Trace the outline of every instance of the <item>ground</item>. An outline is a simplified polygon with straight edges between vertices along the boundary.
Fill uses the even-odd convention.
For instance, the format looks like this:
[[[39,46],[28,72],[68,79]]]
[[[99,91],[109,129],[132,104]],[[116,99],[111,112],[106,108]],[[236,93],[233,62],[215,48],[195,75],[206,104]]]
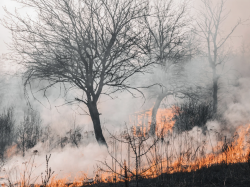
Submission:
[[[203,168],[199,170],[192,172],[183,172],[171,174],[163,174],[157,178],[151,179],[144,179],[139,182],[139,187],[190,187],[213,187],[217,186],[236,187],[250,187],[250,165],[247,163],[238,163],[236,164],[231,164],[229,165],[225,164],[215,165],[208,168]],[[110,183],[90,184],[86,186],[92,185],[90,186],[94,187],[125,187],[125,183],[119,182],[121,183]],[[136,187],[136,181],[131,181],[128,187]]]

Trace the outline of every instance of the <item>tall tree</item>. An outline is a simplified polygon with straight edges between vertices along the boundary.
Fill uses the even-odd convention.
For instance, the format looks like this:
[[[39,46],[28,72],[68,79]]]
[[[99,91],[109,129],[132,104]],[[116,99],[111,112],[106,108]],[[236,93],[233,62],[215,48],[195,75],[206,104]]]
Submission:
[[[210,66],[212,70],[212,88],[213,110],[214,114],[217,114],[218,102],[219,80],[221,77],[221,70],[225,65],[227,58],[225,46],[226,43],[237,27],[241,24],[240,20],[236,23],[228,33],[223,33],[223,24],[228,17],[229,12],[225,12],[225,0],[216,1],[216,4],[209,0],[201,0],[203,7],[199,14],[199,18],[197,21],[198,28],[196,32],[199,37],[204,41],[205,45],[205,49],[204,53],[208,60]]]
[[[172,0],[158,0],[149,5],[148,11],[151,16],[146,16],[144,21],[147,29],[150,34],[150,55],[151,59],[159,64],[162,71],[161,75],[162,82],[161,80],[162,88],[154,91],[156,96],[156,100],[153,107],[151,121],[150,132],[153,136],[155,134],[156,122],[156,115],[161,103],[163,99],[170,95],[183,94],[184,92],[183,86],[178,79],[181,75],[180,73],[182,70],[182,62],[188,59],[192,56],[192,48],[190,41],[190,36],[191,32],[190,25],[190,19],[188,15],[188,7],[185,1],[180,5],[179,3],[178,5]]]
[[[44,89],[45,95],[47,89],[57,84],[68,84],[72,87],[81,90],[83,96],[75,98],[75,101],[86,105],[93,123],[96,140],[102,145],[107,145],[103,135],[100,120],[100,115],[97,104],[102,94],[110,96],[114,93],[120,91],[128,91],[139,90],[130,84],[129,78],[137,73],[143,72],[154,62],[147,60],[147,36],[140,20],[144,16],[147,5],[147,1],[127,0],[20,0],[15,0],[34,11],[35,15],[31,15],[24,17],[17,13],[13,14],[6,10],[7,14],[4,24],[12,33],[13,41],[11,47],[13,53],[20,64],[25,66],[26,70],[25,77],[25,86],[28,87],[34,79],[42,80],[46,80],[48,84]]]

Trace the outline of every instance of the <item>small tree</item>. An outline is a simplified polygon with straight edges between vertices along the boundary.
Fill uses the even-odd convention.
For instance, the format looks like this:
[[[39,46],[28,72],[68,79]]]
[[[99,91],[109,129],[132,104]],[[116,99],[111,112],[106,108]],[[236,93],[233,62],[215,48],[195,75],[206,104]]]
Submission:
[[[6,11],[8,16],[3,24],[12,32],[13,42],[11,48],[14,53],[18,56],[18,61],[27,68],[25,86],[31,85],[33,79],[45,80],[49,83],[44,89],[45,95],[47,89],[57,84],[70,85],[71,88],[78,88],[83,95],[75,98],[75,101],[86,104],[93,123],[96,139],[99,144],[107,145],[103,135],[100,120],[100,115],[97,104],[101,95],[105,95],[112,96],[113,93],[126,90],[130,92],[138,89],[130,84],[129,78],[137,73],[144,72],[149,65],[154,63],[146,59],[148,40],[146,31],[139,20],[144,16],[147,3],[146,1],[122,0],[53,0],[49,1],[41,0],[18,0],[18,2],[34,10],[36,14],[34,19],[30,16],[24,17]]]
[[[29,149],[34,147],[39,141],[41,137],[41,121],[40,117],[38,113],[34,111],[28,111],[28,113],[24,115],[24,119],[17,128],[16,133],[16,142],[19,149],[22,153],[23,158],[25,155],[25,151]]]
[[[212,70],[212,89],[213,107],[213,111],[215,115],[217,113],[219,84],[219,80],[221,77],[221,72],[218,72],[223,69],[227,60],[227,55],[224,48],[226,43],[235,30],[241,23],[241,21],[238,21],[227,34],[222,34],[222,27],[224,22],[228,16],[228,12],[225,13],[225,0],[219,0],[214,6],[211,1],[207,0],[202,0],[203,7],[199,14],[199,18],[197,21],[198,28],[196,32],[197,34],[205,43],[206,51],[205,49],[204,53],[208,60],[210,66]]]
[[[153,169],[151,168],[157,167],[158,162],[154,163],[150,160],[149,155],[150,151],[155,148],[157,143],[163,135],[163,131],[161,132],[161,136],[157,137],[151,137],[147,132],[146,135],[143,131],[137,130],[133,128],[130,130],[127,128],[124,132],[120,134],[121,139],[111,134],[111,138],[116,142],[117,141],[128,146],[128,151],[132,150],[132,157],[134,160],[135,166],[132,168],[130,168],[130,154],[129,152],[128,159],[128,166],[124,164],[123,160],[119,160],[116,156],[117,149],[113,155],[110,151],[109,154],[112,159],[124,172],[124,174],[116,171],[116,166],[115,169],[105,161],[100,163],[102,163],[107,169],[102,168],[104,167],[98,166],[101,171],[110,172],[111,172],[125,179],[125,184],[128,184],[129,179],[128,175],[132,177],[133,178],[131,179],[136,181],[136,186],[138,187],[139,183],[139,180],[149,171]],[[148,167],[142,166],[142,162],[143,158],[148,161]]]

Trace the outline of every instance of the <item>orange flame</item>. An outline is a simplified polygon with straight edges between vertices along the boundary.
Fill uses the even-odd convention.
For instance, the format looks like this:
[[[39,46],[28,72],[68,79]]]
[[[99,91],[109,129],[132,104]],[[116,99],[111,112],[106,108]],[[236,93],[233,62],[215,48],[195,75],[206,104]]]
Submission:
[[[9,158],[16,154],[17,150],[17,144],[15,144],[11,146],[5,151],[5,157]]]
[[[162,129],[164,137],[172,137],[173,139],[170,138],[166,143],[159,142],[158,149],[157,147],[158,152],[155,152],[155,157],[150,164],[146,164],[142,165],[140,169],[141,171],[147,168],[150,168],[139,177],[146,178],[155,178],[163,173],[167,173],[171,174],[177,172],[188,172],[195,171],[204,167],[209,167],[213,165],[220,164],[224,164],[243,163],[249,161],[249,155],[250,151],[248,147],[248,140],[250,136],[250,124],[241,126],[236,129],[235,136],[228,142],[222,140],[218,140],[216,145],[209,144],[209,140],[207,143],[203,140],[200,141],[201,144],[194,150],[188,148],[184,151],[180,151],[180,153],[175,155],[173,153],[163,154],[159,150],[163,149],[172,150],[177,147],[181,145],[173,145],[176,138],[172,129],[174,125],[174,121],[172,119],[174,115],[171,109],[159,109],[156,119],[157,124],[156,133],[158,136]],[[150,128],[151,120],[152,108],[151,110],[141,113],[136,114],[134,119],[137,124],[134,128],[135,136],[138,129],[145,135]],[[115,182],[124,181],[124,178],[118,176],[113,173],[103,173],[97,175],[99,176],[94,179],[93,183],[102,182],[104,183],[109,182]],[[194,141],[192,137],[189,137],[187,144],[194,144]],[[84,183],[75,182],[74,185],[79,186],[83,185]],[[212,151],[209,153],[205,153],[209,149]],[[132,176],[128,174],[130,181]],[[187,133],[189,132],[184,132],[183,136]],[[134,174],[136,169],[133,169]],[[120,172],[123,173],[124,171]]]
[[[157,112],[156,119],[156,135],[159,136],[163,134],[164,135],[168,133],[168,131],[172,131],[173,125],[174,127],[174,122],[172,119],[174,116],[172,109],[165,109],[159,108]],[[136,113],[131,117],[130,118],[130,123],[133,124],[133,123],[137,125],[133,127],[134,135],[140,133],[142,133],[144,136],[149,131],[152,121],[152,112],[153,108],[152,108],[149,110],[144,112],[140,112]],[[163,129],[163,133],[162,131]]]
[[[155,156],[151,163],[143,163],[140,170],[150,169],[143,173],[141,177],[148,178],[155,178],[163,173],[188,172],[195,171],[204,167],[209,167],[216,164],[228,164],[248,162],[250,158],[249,155],[250,151],[249,148],[250,128],[250,124],[244,125],[237,128],[234,137],[229,141],[221,139],[217,141],[216,145],[212,145],[211,140],[195,140],[187,134],[190,132],[185,132],[181,135],[175,135],[172,129],[174,125],[174,121],[172,119],[174,115],[171,109],[159,109],[156,120],[157,124],[156,134],[163,129],[165,141],[159,142],[153,154]],[[103,183],[124,181],[124,178],[118,176],[113,173],[107,173],[96,173],[96,177],[92,179],[83,173],[78,177],[75,178],[73,182],[69,183],[68,176],[62,179],[58,179],[54,176],[48,186],[51,187],[82,186],[86,184],[94,184],[102,181]],[[136,114],[134,119],[137,123],[135,129],[139,129],[145,135],[150,128],[152,109],[143,113]],[[187,139],[176,141],[177,138],[182,138],[187,135]],[[209,131],[206,137],[210,137]],[[132,176],[128,174],[131,180]],[[197,147],[193,145],[197,143]],[[179,152],[175,150],[179,148]],[[124,174],[124,171],[119,172]],[[176,144],[177,141],[180,144]],[[210,149],[210,152],[206,151]]]

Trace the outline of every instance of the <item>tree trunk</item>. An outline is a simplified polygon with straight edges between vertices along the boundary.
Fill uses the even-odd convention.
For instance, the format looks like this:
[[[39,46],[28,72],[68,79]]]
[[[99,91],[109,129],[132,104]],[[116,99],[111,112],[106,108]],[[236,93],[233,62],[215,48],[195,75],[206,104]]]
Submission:
[[[215,114],[217,113],[218,97],[218,79],[215,68],[213,71],[213,113]]]
[[[100,123],[100,119],[99,115],[100,115],[98,111],[97,106],[95,102],[89,102],[88,105],[87,104],[90,114],[91,118],[93,123],[95,135],[97,141],[99,145],[105,145],[107,148],[108,146],[102,132],[101,124]]]
[[[125,182],[125,187],[129,187],[129,183],[127,171],[126,160],[124,162],[124,168]]]
[[[138,178],[138,156],[139,155],[135,154],[136,160],[136,187],[138,187],[139,183]]]
[[[156,125],[156,118],[157,112],[163,99],[166,97],[166,94],[161,94],[157,96],[156,101],[153,108],[152,112],[151,121],[150,130],[150,134],[154,136],[155,135]]]

